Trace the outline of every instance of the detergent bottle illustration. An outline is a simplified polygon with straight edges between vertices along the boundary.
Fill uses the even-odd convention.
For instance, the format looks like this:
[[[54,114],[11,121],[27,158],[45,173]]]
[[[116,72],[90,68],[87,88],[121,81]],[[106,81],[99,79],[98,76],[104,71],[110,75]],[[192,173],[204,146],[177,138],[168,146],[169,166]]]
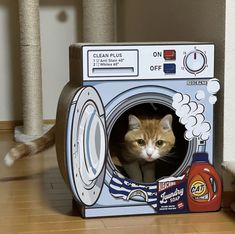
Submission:
[[[191,212],[196,212],[215,211],[220,209],[221,200],[222,186],[221,182],[220,177],[213,166],[209,163],[208,156],[207,152],[198,152],[193,155],[192,165],[189,172],[188,181],[188,192],[187,197],[188,203],[188,207]]]

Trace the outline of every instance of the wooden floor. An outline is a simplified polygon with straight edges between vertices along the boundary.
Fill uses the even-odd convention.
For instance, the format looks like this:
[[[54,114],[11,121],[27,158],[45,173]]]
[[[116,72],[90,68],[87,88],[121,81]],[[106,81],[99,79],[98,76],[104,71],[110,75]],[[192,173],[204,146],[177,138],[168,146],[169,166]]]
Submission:
[[[76,210],[72,210],[72,198],[62,179],[57,165],[55,153],[54,147],[34,157],[24,159],[20,161],[10,169],[4,167],[2,163],[0,165],[0,234],[35,233],[52,233],[65,234],[81,233],[104,234],[108,233],[117,234],[131,233],[135,234],[150,233],[164,234],[175,233],[220,233],[218,234],[228,233],[235,234],[235,215],[228,210],[221,210],[220,212],[171,215],[157,215],[147,216],[125,217],[86,219],[81,218]],[[11,147],[14,144],[12,140],[12,133],[8,132],[0,132],[0,160]]]

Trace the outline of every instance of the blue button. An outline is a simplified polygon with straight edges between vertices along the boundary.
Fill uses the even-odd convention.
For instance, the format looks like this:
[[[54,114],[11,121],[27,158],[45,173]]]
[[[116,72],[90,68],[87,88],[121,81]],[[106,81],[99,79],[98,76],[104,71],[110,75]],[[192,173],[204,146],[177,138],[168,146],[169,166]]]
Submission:
[[[168,74],[172,74],[176,73],[176,65],[173,63],[168,63],[164,64],[164,69],[163,67],[164,73]]]

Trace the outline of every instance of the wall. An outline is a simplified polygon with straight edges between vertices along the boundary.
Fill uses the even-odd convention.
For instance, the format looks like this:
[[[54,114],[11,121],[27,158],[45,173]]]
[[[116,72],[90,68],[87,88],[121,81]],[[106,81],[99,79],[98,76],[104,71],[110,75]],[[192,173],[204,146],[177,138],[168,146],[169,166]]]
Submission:
[[[40,17],[42,56],[42,71],[43,93],[43,114],[44,119],[55,119],[56,108],[59,95],[66,82],[68,81],[68,46],[72,43],[79,41],[81,26],[81,15],[80,0],[62,0],[58,1],[52,0],[40,0]],[[0,121],[6,121],[22,119],[22,115],[21,84],[21,80],[19,58],[20,60],[19,47],[18,9],[17,0],[0,0],[0,36],[1,34],[0,46]]]
[[[224,148],[223,155],[224,161],[235,161],[234,151],[235,133],[235,102],[234,103],[235,97],[235,80],[234,76],[235,72],[235,68],[234,64],[235,58],[235,45],[234,47],[235,39],[235,0],[226,0],[226,19],[225,50],[225,69],[224,67],[225,72],[224,76],[226,81],[224,87]],[[230,190],[234,189],[234,179],[230,178],[232,177],[225,172],[223,176],[224,180],[224,190]]]
[[[235,0],[227,0],[226,15],[226,31],[225,40],[226,44],[225,51],[225,77],[226,81],[225,86],[224,114],[225,118],[224,119],[224,153],[226,161],[235,161],[234,150],[233,146],[235,141],[235,100],[235,68],[234,64],[235,58],[235,6]]]
[[[19,63],[19,55],[18,46],[19,34],[17,18],[17,8],[16,1],[10,0],[0,0],[0,33],[1,37],[0,44],[0,98],[0,121],[5,120],[19,119],[21,115],[21,102],[20,95],[21,97],[20,86]]]

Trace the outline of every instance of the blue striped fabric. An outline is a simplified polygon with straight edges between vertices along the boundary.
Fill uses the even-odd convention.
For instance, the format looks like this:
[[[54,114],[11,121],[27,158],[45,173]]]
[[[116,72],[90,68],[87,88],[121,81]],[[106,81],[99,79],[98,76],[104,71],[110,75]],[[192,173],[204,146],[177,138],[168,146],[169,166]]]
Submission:
[[[131,180],[130,179],[119,176],[118,172],[114,172],[109,186],[109,190],[112,195],[116,198],[119,198],[124,200],[128,200],[132,199],[133,200],[144,201],[139,199],[139,197],[142,197],[146,203],[153,207],[155,210],[157,207],[157,183],[148,183],[150,184],[142,183],[136,183]]]

